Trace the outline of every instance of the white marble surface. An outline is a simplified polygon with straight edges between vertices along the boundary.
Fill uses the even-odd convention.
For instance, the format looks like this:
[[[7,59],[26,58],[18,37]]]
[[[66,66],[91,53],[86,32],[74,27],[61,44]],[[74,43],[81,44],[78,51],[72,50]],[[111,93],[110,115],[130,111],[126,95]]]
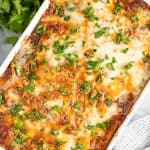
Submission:
[[[6,56],[7,56],[10,51],[12,47],[11,45],[4,44],[4,39],[9,36],[14,35],[14,34],[9,32],[6,30],[2,30],[2,28],[0,28],[0,65],[4,60]],[[132,119],[133,120],[134,120],[141,117],[148,115],[150,115],[150,91],[148,92],[147,93],[145,97],[142,101],[141,105],[138,108],[135,114]]]

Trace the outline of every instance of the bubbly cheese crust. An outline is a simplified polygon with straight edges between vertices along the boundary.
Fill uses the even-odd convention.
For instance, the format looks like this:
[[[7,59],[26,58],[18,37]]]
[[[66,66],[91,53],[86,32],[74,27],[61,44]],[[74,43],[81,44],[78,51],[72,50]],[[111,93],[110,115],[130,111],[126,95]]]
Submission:
[[[129,112],[133,104],[150,76],[150,9],[148,5],[141,0],[132,0],[128,1],[122,0],[71,0],[67,1],[63,0],[53,0],[30,37],[24,40],[20,50],[5,73],[0,79],[0,145],[6,149],[21,150],[105,150],[117,129],[121,124],[126,116]]]

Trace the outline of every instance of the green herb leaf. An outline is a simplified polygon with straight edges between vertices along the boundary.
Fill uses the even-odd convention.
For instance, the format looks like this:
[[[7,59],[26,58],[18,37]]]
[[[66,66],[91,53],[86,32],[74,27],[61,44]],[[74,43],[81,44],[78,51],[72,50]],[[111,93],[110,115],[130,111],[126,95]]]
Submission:
[[[59,89],[59,93],[60,91],[62,95],[67,96],[68,92],[68,89],[65,87],[60,87]]]
[[[126,65],[123,67],[127,70],[128,70],[132,68],[134,64],[134,62],[132,61],[130,62]]]
[[[55,136],[59,135],[59,130],[55,129],[51,131],[51,134]]]
[[[44,49],[44,50],[48,51],[49,49],[49,47],[45,45],[40,45],[40,50]]]
[[[90,88],[91,88],[91,84],[87,81],[84,81],[81,86],[80,91],[81,93],[85,93],[89,92]]]
[[[5,43],[15,45],[18,40],[18,37],[17,37],[11,36],[13,37],[8,37],[5,39]]]
[[[91,61],[91,60],[87,62],[87,69],[89,70],[93,70],[98,68],[100,64],[105,60],[102,59],[100,59],[96,61]]]
[[[20,106],[19,104],[15,104],[11,109],[10,112],[12,116],[19,116],[21,111],[23,110]]]
[[[53,48],[54,48],[53,52],[55,53],[53,54],[60,54],[58,55],[63,54],[64,54],[64,50],[68,47],[68,44],[62,45],[61,46],[60,41],[55,41],[57,42],[54,42]]]
[[[23,72],[22,66],[18,66],[15,68],[17,76],[22,76]]]
[[[124,48],[126,49],[122,49],[121,52],[125,54],[128,52],[129,48]]]
[[[59,106],[57,105],[55,105],[51,107],[51,109],[57,111],[59,114],[61,111],[61,110]]]
[[[105,76],[103,72],[101,72],[97,75],[96,82],[100,81],[104,81],[103,80]]]
[[[79,25],[75,25],[72,29],[71,27],[70,34],[74,34],[78,31],[79,27]]]
[[[92,130],[96,127],[93,125],[87,125],[85,128],[89,130]]]
[[[68,10],[71,12],[74,12],[76,8],[76,6],[72,4],[69,8]]]
[[[78,55],[75,53],[68,53],[70,54],[65,54],[65,57],[67,61],[68,61],[71,66],[74,66],[78,61]]]
[[[64,144],[66,142],[61,140],[56,140],[55,143],[55,147],[58,148]]]
[[[114,14],[117,15],[119,14],[121,9],[122,9],[123,5],[123,3],[121,2],[117,2],[115,7]]]
[[[3,104],[4,104],[4,100],[2,92],[0,92],[0,105]]]
[[[0,8],[1,9],[5,12],[8,13],[10,12],[10,7],[11,5],[9,0],[3,0],[0,4],[1,5]]]
[[[114,63],[108,63],[107,66],[110,70],[115,70],[115,68],[113,64]]]
[[[89,99],[93,101],[90,102],[94,102],[94,101],[99,99],[102,95],[103,94],[99,92],[95,93],[97,94],[90,92],[88,96]]]
[[[94,9],[91,5],[90,7],[87,7],[85,11],[86,17],[87,18],[91,21],[94,21],[95,20]]]
[[[32,69],[37,67],[37,62],[36,61],[32,61],[30,65],[31,66],[31,70]]]
[[[42,25],[38,25],[36,29],[36,32],[40,34],[42,34],[46,33],[46,28]]]
[[[106,101],[105,102],[107,106],[111,106],[113,104],[113,100],[111,99],[106,99]]]
[[[84,150],[84,146],[80,141],[78,142],[77,142],[75,147],[73,147],[75,148],[71,147],[71,150]]]
[[[42,143],[39,145],[37,150],[46,150],[44,147],[43,143]]]
[[[132,22],[138,22],[139,20],[138,16],[134,15],[132,15],[131,18]]]
[[[108,120],[101,123],[99,123],[95,126],[102,129],[106,131],[109,127],[110,123],[110,120]]]
[[[123,43],[128,44],[130,41],[129,37],[126,35],[124,35],[126,34],[121,31],[123,30],[119,31],[118,35],[117,33],[116,43],[119,44]]]
[[[42,119],[42,117],[38,110],[37,109],[33,109],[32,111],[32,115],[37,121]]]
[[[121,44],[123,40],[123,34],[122,33],[118,33],[117,36],[116,42],[117,44]]]
[[[95,33],[95,38],[99,38],[107,32],[108,32],[109,27],[108,29],[108,27],[105,27],[101,29]]]
[[[76,102],[73,106],[74,109],[80,110],[81,106],[82,108],[83,103],[81,102]]]
[[[65,16],[64,19],[64,21],[69,21],[71,17],[69,16]]]
[[[35,88],[35,86],[31,84],[28,84],[28,85],[24,87],[24,90],[29,93],[30,93],[34,92]]]

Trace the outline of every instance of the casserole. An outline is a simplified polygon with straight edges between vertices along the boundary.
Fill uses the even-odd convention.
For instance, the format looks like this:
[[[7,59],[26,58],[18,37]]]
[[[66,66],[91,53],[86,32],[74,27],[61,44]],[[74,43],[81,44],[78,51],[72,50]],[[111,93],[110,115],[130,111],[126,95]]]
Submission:
[[[36,107],[34,100],[35,97],[31,94],[34,92],[35,96],[41,96],[41,97],[36,97],[38,107],[38,99],[43,99],[43,95],[40,95],[42,89],[46,85],[46,89],[48,87],[49,90],[53,89],[55,85],[59,90],[51,93],[55,95],[46,95],[46,98],[44,97],[44,99],[49,99],[49,96],[54,98],[55,102],[48,101],[48,107],[50,107],[50,110],[48,108],[45,110],[49,115],[45,117],[52,117],[54,115],[52,122],[56,120],[54,118],[60,115],[60,114],[63,116],[69,109],[71,107],[69,114],[71,115],[70,121],[74,117],[74,113],[78,120],[72,122],[73,125],[68,122],[63,122],[61,125],[63,128],[60,132],[64,131],[60,136],[62,136],[64,140],[66,138],[66,141],[54,141],[55,146],[58,145],[61,147],[64,144],[65,146],[64,149],[74,149],[79,147],[83,149],[83,147],[87,147],[85,149],[105,149],[121,122],[122,123],[134,103],[135,98],[134,95],[130,93],[134,89],[132,86],[128,87],[128,84],[133,84],[131,82],[130,74],[130,69],[135,67],[133,61],[130,61],[129,63],[127,63],[129,61],[125,60],[125,64],[123,64],[125,71],[125,74],[121,74],[121,77],[114,74],[117,72],[117,61],[119,64],[122,62],[118,59],[123,58],[126,52],[126,54],[129,48],[121,48],[127,46],[130,41],[128,34],[132,36],[132,30],[126,35],[122,29],[117,30],[117,35],[113,36],[113,32],[116,31],[115,27],[119,26],[111,26],[112,22],[116,22],[114,20],[111,20],[112,14],[108,17],[111,24],[105,24],[108,23],[107,21],[101,24],[93,12],[94,12],[93,7],[97,10],[97,14],[100,9],[94,7],[108,5],[102,2],[95,2],[91,8],[90,5],[83,1],[84,4],[83,7],[86,6],[84,9],[82,6],[78,5],[80,9],[78,10],[79,16],[75,16],[76,14],[72,14],[77,24],[74,26],[72,25],[73,20],[69,23],[70,17],[73,10],[76,9],[75,5],[65,4],[64,8],[69,7],[70,12],[66,12],[59,6],[63,5],[63,2],[58,3],[56,11],[54,8],[53,1],[48,9],[41,19],[36,29],[33,31],[34,28],[49,5],[49,1],[44,1],[43,5],[12,51],[0,68],[1,76],[3,74],[2,79],[1,79],[1,99],[3,99],[3,96],[6,101],[6,106],[11,108],[8,109],[14,118],[14,116],[17,118],[11,125],[18,129],[20,131],[23,123],[28,124],[27,129],[30,126],[33,128],[33,123],[38,124],[42,131],[41,132],[44,132],[45,125],[42,129],[40,124],[36,123],[37,120],[42,120],[44,125],[45,118],[41,118],[39,111],[38,113]],[[19,104],[15,104],[12,103],[13,100],[16,103],[16,99],[18,99],[17,101],[20,101],[17,96],[19,92],[19,96],[21,95],[21,98],[23,98],[21,94],[24,94],[22,91],[25,90],[25,97],[24,97],[23,103],[27,103],[24,100],[29,100],[31,96],[33,99],[34,106],[35,108],[32,108],[32,113],[31,124],[28,121],[22,123],[22,118],[20,119],[21,114],[16,117],[16,112],[12,111],[13,108],[19,107]],[[88,104],[86,104],[86,107],[82,108],[83,105],[83,101],[74,101],[69,104],[69,107],[63,111],[64,114],[61,114],[60,109],[65,103],[68,103],[69,100],[68,97],[73,94],[71,91],[73,91],[72,86],[68,85],[70,81],[72,83],[72,79],[74,79],[76,76],[75,74],[81,71],[80,75],[77,75],[77,93],[74,96],[77,99],[76,95],[79,94],[79,100],[83,99],[85,97],[88,97]],[[50,78],[43,74],[43,70],[36,70],[38,76],[31,75],[28,70],[25,70],[29,61],[31,64],[29,69],[34,70],[34,72],[36,67],[42,65],[42,69],[46,67],[47,68],[49,65],[57,69],[57,71],[52,77],[51,74],[48,74]],[[112,49],[112,40],[116,40],[117,44],[114,54],[110,54],[111,51],[103,54],[103,52],[100,55],[106,55],[101,58],[97,57],[99,54],[99,43],[101,43],[103,47],[100,48],[105,48]],[[119,22],[120,25],[120,21],[123,18],[135,27],[139,19],[135,14],[130,14],[130,9],[127,17],[131,17],[129,20],[126,20],[126,17],[119,18],[120,20],[116,19],[118,16],[115,18],[117,23]],[[137,77],[142,77],[138,79],[140,81],[139,85],[143,87],[145,85],[141,82],[144,81],[144,83],[149,79],[149,72],[147,71],[147,68],[150,65],[146,63],[146,71],[140,76],[137,74]],[[26,55],[23,57],[26,51],[31,52],[36,50],[39,51],[38,55],[33,56],[36,57],[36,61],[32,61],[23,58],[28,58],[29,55]],[[14,78],[17,85],[15,85],[15,89],[8,86],[7,82],[10,72],[16,77]],[[82,27],[80,23],[83,18],[77,18],[80,17],[80,9],[84,10],[84,16],[86,18],[84,22],[88,30],[82,31]],[[107,70],[104,70],[106,77],[106,84],[109,82],[110,92],[104,85],[101,85],[101,78],[103,77],[102,66],[106,66],[103,68]],[[126,5],[123,3],[125,1],[115,2],[115,15],[118,15],[119,11],[122,11],[122,5]],[[135,55],[135,52],[132,52],[130,49],[131,53],[124,57],[126,57],[131,60],[132,58],[128,58],[131,54],[135,62],[138,56],[138,62],[140,57],[140,62],[141,62],[141,52],[140,55]],[[76,34],[87,32],[81,43],[80,40],[76,39]],[[144,14],[147,14],[147,10],[149,7],[142,1],[136,2],[142,7],[145,8]],[[68,127],[64,129],[64,123],[71,126],[71,128],[76,128],[81,125],[80,129],[82,132],[78,131],[79,133],[75,129],[72,130]],[[27,84],[28,81],[24,81],[22,74],[26,76],[27,80],[34,80],[35,87],[32,84]],[[67,99],[67,102],[61,102],[55,103],[57,101],[57,95],[61,94],[60,98]],[[127,118],[120,130],[122,129],[132,116],[135,109],[132,112]],[[86,35],[91,35],[92,38],[95,38],[94,40],[96,47],[90,47],[92,39]],[[56,131],[57,132],[49,131],[51,129],[51,126],[49,128],[45,128],[55,137],[60,131]],[[83,57],[79,50],[81,48],[81,45],[89,50],[86,49]],[[87,135],[87,140],[91,140],[90,148],[89,148],[89,143],[81,136],[83,133]],[[137,47],[132,43],[132,45],[135,49],[139,49],[139,47],[143,50],[143,47],[138,46],[141,44],[139,40],[137,43]],[[41,39],[44,41],[39,47],[34,47],[38,42],[37,41]],[[41,57],[46,53],[46,61],[41,61]],[[65,70],[61,75],[57,76],[57,72],[61,72],[61,67]],[[93,20],[95,24],[94,31],[91,29],[91,21],[93,25]],[[68,36],[66,37],[62,36],[68,34],[70,35],[72,40],[68,41]],[[53,79],[51,82],[52,87],[49,87],[50,85],[46,84],[50,79]],[[57,38],[59,37],[63,42],[66,40],[67,44],[61,43]],[[149,38],[141,39],[143,43],[146,41],[147,44]],[[10,68],[5,72],[6,69],[13,58]],[[76,63],[80,62],[75,71],[73,70]],[[71,46],[78,50],[75,53],[72,51]],[[117,119],[112,120],[108,120],[113,118],[113,116],[121,118],[118,120]],[[77,140],[75,135],[81,136],[80,141]],[[46,146],[41,141],[38,141],[39,145]],[[68,71],[69,78],[66,80],[66,71]],[[83,75],[86,67],[87,74],[83,77]],[[26,110],[24,104],[20,104],[23,108],[23,110]],[[82,118],[83,113],[87,113],[87,116],[85,115],[85,118]],[[73,145],[66,145],[67,140]],[[13,142],[13,146],[18,146],[18,143]],[[33,48],[31,50],[28,44],[30,43]],[[116,115],[116,111],[119,114],[121,112],[121,116]],[[131,74],[134,75],[134,79],[136,79],[135,74],[133,72]],[[110,8],[113,9],[111,4],[108,4]],[[61,16],[64,13],[68,14],[66,16]],[[147,29],[145,26],[144,33],[146,33]],[[63,51],[68,49],[68,54]],[[144,24],[144,21],[147,23],[147,18],[145,20],[142,20]],[[48,32],[46,36],[40,36]],[[116,99],[119,100],[119,108]],[[65,66],[69,65],[69,68],[66,69]],[[122,97],[123,91],[126,95]],[[35,131],[26,132],[30,134]],[[42,78],[42,80],[39,85],[39,80]],[[24,87],[22,87],[22,80],[23,80]],[[137,6],[135,2],[132,6]],[[46,69],[44,73],[49,73]],[[97,89],[97,87],[101,87],[101,90]],[[92,141],[88,135],[92,136]],[[95,84],[95,75],[97,76]],[[43,80],[45,80],[45,84],[43,85]],[[100,106],[103,105],[102,109],[99,105],[102,102]],[[41,110],[42,111],[43,107],[46,107],[42,105]],[[55,40],[53,45],[50,44]],[[105,40],[109,39],[109,43]],[[102,42],[106,42],[106,46]],[[16,82],[19,78],[20,82]],[[109,128],[111,132],[107,132]],[[105,9],[100,10],[105,12]],[[50,41],[47,41],[47,36]],[[128,90],[128,93],[123,90]],[[83,58],[86,57],[85,62]],[[11,79],[10,83],[14,81]],[[98,115],[97,110],[100,111]],[[52,119],[48,118],[50,122]],[[126,75],[128,80],[123,80],[126,79]],[[102,18],[106,16],[100,16]],[[53,53],[57,55],[53,56]],[[96,56],[93,56],[95,52]],[[110,54],[108,57],[106,54]],[[142,57],[142,63],[143,63],[143,57]],[[64,66],[61,66],[65,62]],[[125,85],[128,89],[125,89]],[[72,89],[70,92],[68,89]],[[24,113],[20,110],[20,113]],[[81,116],[78,116],[81,112]],[[82,142],[86,144],[82,145]],[[46,31],[45,26],[48,30]],[[22,50],[19,51],[20,47]],[[122,54],[120,54],[120,49]],[[119,56],[117,57],[119,51]],[[57,87],[59,82],[59,87]],[[141,87],[139,88],[141,92]],[[50,91],[45,93],[50,93]],[[70,95],[67,94],[71,92]],[[32,102],[27,105],[32,104]],[[52,143],[53,143],[53,138],[52,138]],[[52,35],[50,38],[49,35]],[[92,34],[95,36],[92,37]],[[101,41],[102,38],[104,41]],[[52,46],[54,49],[51,49]],[[105,63],[101,66],[102,63]],[[93,85],[93,82],[96,86]],[[40,111],[40,108],[37,109]],[[79,124],[76,124],[79,121]],[[81,129],[84,127],[84,130]],[[146,37],[148,37],[148,33]],[[32,51],[28,51],[28,49]],[[73,52],[73,53],[69,53],[69,52]],[[139,95],[139,91],[137,90]],[[107,126],[109,126],[107,130]],[[91,31],[92,33],[88,32]],[[17,56],[14,58],[15,55]],[[22,70],[23,67],[25,68]],[[64,134],[66,135],[63,137]],[[131,16],[128,16],[130,14]],[[62,17],[61,19],[59,17]],[[109,35],[112,34],[112,36]],[[28,40],[31,40],[30,42]],[[57,62],[60,61],[60,63]],[[94,74],[94,77],[92,76]],[[56,76],[56,78],[53,79]],[[67,115],[65,117],[68,117]],[[101,115],[101,117],[98,116]],[[61,120],[61,118],[58,119]],[[75,141],[73,139],[75,138]],[[32,147],[29,148],[32,149]],[[53,147],[50,148],[53,149]]]

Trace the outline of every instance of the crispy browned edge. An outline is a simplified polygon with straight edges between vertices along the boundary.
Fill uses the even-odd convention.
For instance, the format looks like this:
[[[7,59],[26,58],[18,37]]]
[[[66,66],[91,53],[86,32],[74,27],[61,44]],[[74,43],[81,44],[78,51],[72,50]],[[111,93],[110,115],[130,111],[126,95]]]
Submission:
[[[95,139],[91,139],[91,150],[106,150],[108,145],[114,136],[118,129],[124,121],[129,114],[133,112],[132,111],[133,106],[139,98],[145,87],[149,81],[149,78],[145,83],[141,91],[137,97],[134,97],[131,92],[127,95],[124,95],[119,98],[118,101],[118,105],[123,111],[116,115],[112,117],[110,123],[109,128],[108,128],[104,137],[98,137]],[[124,4],[124,8],[126,11],[128,15],[130,15],[137,11],[137,10],[140,6],[141,8],[150,10],[150,6],[145,2],[142,0],[117,0],[120,1]],[[9,141],[9,137],[7,135],[7,130],[9,127],[8,128],[6,123],[5,126],[4,124],[5,128],[1,128],[4,126],[0,124],[0,133],[2,133],[1,137],[0,138],[0,144],[2,139],[3,141],[5,137],[6,142]],[[37,44],[41,37],[41,35],[35,33],[35,28],[28,39],[30,39]],[[12,71],[11,62],[10,64],[6,70],[1,77],[1,78],[6,79],[10,78]],[[49,7],[42,16],[42,17],[47,14],[53,13],[55,7],[53,1],[55,0],[52,0],[50,5]],[[40,21],[39,22],[40,24]],[[8,148],[9,150],[9,147]]]

